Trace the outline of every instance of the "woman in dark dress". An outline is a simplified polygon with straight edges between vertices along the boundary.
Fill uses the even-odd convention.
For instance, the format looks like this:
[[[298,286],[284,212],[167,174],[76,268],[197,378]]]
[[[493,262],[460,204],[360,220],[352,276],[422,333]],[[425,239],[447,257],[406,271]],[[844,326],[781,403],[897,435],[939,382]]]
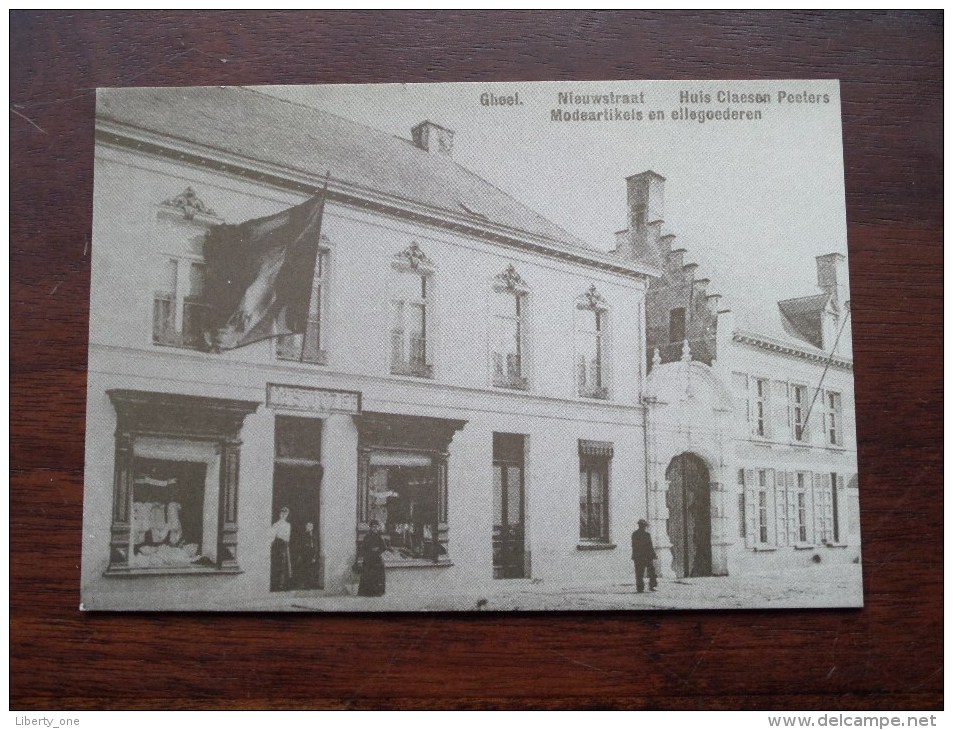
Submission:
[[[373,519],[370,523],[370,531],[363,540],[361,548],[361,555],[363,559],[358,595],[363,596],[380,596],[385,594],[385,570],[382,558],[382,554],[385,550],[389,550],[381,534],[380,523]]]

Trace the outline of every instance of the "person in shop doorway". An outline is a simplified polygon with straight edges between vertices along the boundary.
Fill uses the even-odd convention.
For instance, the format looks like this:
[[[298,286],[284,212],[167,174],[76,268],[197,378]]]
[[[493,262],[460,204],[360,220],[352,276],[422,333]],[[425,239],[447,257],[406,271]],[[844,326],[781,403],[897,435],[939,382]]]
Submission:
[[[295,556],[294,567],[295,577],[298,587],[304,589],[314,589],[319,587],[319,545],[317,535],[314,528],[314,522],[308,520],[302,529],[292,540],[293,551]]]
[[[382,557],[383,552],[390,551],[381,534],[381,524],[373,519],[370,523],[370,531],[365,537],[361,546],[361,556],[363,560],[358,591],[359,596],[382,596],[385,592],[385,569]]]
[[[644,593],[644,581],[645,573],[648,572],[649,582],[649,590],[654,592],[657,588],[657,578],[654,563],[656,556],[650,535],[647,529],[649,524],[645,519],[639,519],[637,529],[632,535],[632,558],[634,564],[637,592]]]
[[[284,591],[290,588],[293,575],[290,550],[291,525],[289,521],[290,509],[286,505],[280,509],[278,520],[271,526],[271,591]]]

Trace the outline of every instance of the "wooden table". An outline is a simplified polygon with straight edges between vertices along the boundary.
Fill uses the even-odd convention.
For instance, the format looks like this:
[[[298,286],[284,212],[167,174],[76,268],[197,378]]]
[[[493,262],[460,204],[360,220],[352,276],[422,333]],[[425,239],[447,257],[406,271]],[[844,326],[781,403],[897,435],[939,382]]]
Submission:
[[[11,13],[11,708],[611,708],[729,708],[930,709],[942,707],[942,81],[943,16],[940,11],[919,13],[407,13],[354,12],[189,14],[185,12]],[[842,91],[853,315],[866,608],[857,610],[521,615],[89,615],[78,612],[93,156],[94,86],[494,80],[605,78],[840,78]]]

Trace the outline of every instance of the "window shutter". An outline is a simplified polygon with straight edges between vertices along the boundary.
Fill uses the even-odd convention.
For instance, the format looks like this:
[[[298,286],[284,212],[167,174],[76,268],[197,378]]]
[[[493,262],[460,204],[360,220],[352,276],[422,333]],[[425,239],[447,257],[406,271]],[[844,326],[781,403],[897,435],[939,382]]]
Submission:
[[[782,494],[778,495],[778,476],[774,469],[768,469],[766,477],[769,506],[768,518],[769,524],[768,540],[771,545],[778,545],[779,525],[779,521],[783,531],[783,517],[785,504],[783,498],[783,477],[781,481],[781,488]],[[774,516],[773,520],[771,519],[772,511]]]
[[[819,534],[816,528],[816,520],[815,515],[821,506],[816,500],[816,495],[813,486],[814,482],[812,473],[808,472],[804,474],[805,496],[805,525],[807,536],[806,543],[817,544],[819,541]]]
[[[748,548],[754,548],[757,539],[758,529],[757,521],[758,519],[758,505],[755,497],[756,493],[755,471],[752,469],[745,469],[744,476],[745,485],[744,489],[746,529],[745,530],[745,546]]]
[[[790,434],[790,405],[788,395],[788,383],[780,381],[772,381],[769,402],[769,406],[771,410],[771,426],[770,436],[776,440],[791,440],[786,434]]]
[[[815,537],[815,543],[820,543],[823,531],[824,495],[830,480],[829,476],[822,473],[814,473],[812,478],[813,486],[813,500],[816,507],[813,511],[813,516],[812,525]]]
[[[842,474],[837,474],[836,481],[836,496],[838,508],[838,523],[836,533],[838,537],[838,542],[844,543],[848,541],[845,538],[844,518],[847,496],[844,477]],[[833,524],[833,508],[832,511],[832,540],[834,535]]]
[[[786,473],[780,471],[775,473],[775,483],[774,487],[775,497],[775,545],[782,546],[786,544],[787,532],[788,505],[786,496],[787,492],[785,481]]]
[[[785,476],[787,484],[787,544],[794,545],[799,542],[799,511],[797,481],[797,476],[795,472],[786,472]]]
[[[748,399],[750,415],[749,421],[750,429],[752,435],[757,436],[758,422],[758,379],[754,377],[749,377],[748,382],[749,397]],[[766,423],[765,428],[768,428]]]

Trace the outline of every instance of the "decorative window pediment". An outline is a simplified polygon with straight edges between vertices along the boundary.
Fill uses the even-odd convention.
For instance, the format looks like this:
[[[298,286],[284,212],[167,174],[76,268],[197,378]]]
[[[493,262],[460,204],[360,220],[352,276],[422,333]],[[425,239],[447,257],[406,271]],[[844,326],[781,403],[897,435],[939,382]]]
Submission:
[[[217,213],[200,198],[196,192],[191,186],[187,186],[183,192],[162,202],[161,206],[165,208],[174,210],[181,213],[185,220],[192,220],[198,215],[213,218],[218,218]]]
[[[507,268],[500,274],[494,278],[494,288],[498,291],[507,291],[521,295],[529,292],[529,286],[516,270],[513,264],[508,264]]]
[[[432,260],[422,251],[417,242],[413,242],[410,246],[405,249],[394,256],[392,260],[392,266],[396,269],[402,271],[412,271],[424,276],[430,275],[436,270],[436,266]]]
[[[593,283],[577,301],[577,307],[581,309],[587,309],[595,311],[606,311],[608,308],[606,301]]]

